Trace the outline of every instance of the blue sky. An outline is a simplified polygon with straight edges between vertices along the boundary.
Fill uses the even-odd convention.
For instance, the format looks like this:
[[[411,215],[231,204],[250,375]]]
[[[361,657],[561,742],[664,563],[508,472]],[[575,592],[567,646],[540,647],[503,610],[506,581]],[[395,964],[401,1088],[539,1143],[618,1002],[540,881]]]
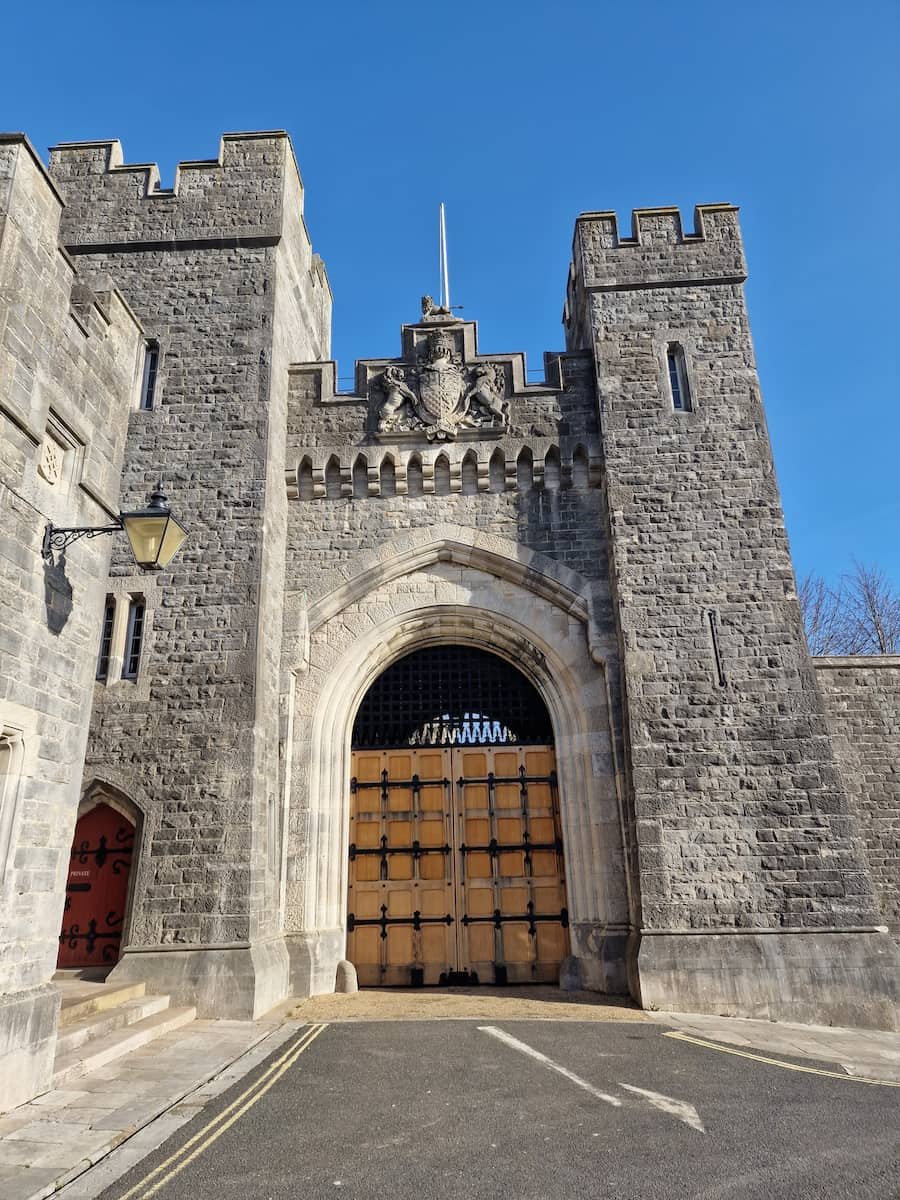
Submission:
[[[398,353],[400,322],[415,319],[421,293],[437,290],[437,202],[447,202],[452,299],[479,323],[483,352],[524,349],[538,374],[544,350],[562,348],[560,320],[574,218],[583,209],[616,209],[625,225],[632,207],[678,204],[688,219],[695,203],[729,201],[740,205],[750,272],[747,298],[796,569],[834,577],[855,558],[880,564],[900,586],[900,391],[898,367],[898,154],[900,7],[896,0],[801,0],[624,4],[506,0],[308,4],[211,0],[99,3],[45,0],[4,13],[4,69],[0,79],[1,126],[27,132],[42,154],[55,141],[119,136],[129,161],[157,160],[168,184],[179,159],[214,157],[223,131],[284,127],[292,136],[306,187],[306,217],[315,248],[325,259],[335,295],[333,348],[341,376],[351,376],[354,358]]]

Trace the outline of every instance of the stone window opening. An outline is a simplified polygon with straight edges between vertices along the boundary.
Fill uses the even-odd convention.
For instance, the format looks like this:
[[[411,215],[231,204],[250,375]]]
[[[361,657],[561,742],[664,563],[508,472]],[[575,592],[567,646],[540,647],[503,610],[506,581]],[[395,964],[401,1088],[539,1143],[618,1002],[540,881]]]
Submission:
[[[116,604],[114,596],[107,594],[104,609],[96,673],[96,679],[103,682],[108,679],[113,640],[116,610]]]
[[[139,672],[144,630],[146,607],[144,595],[131,595],[128,610],[122,670],[122,678],[128,680],[136,680]]]
[[[675,411],[692,412],[692,403],[684,351],[680,343],[674,342],[667,345],[667,365],[672,406]]]
[[[156,340],[152,339],[146,342],[144,356],[139,405],[139,409],[145,411],[152,410],[154,406],[160,354],[159,345]]]

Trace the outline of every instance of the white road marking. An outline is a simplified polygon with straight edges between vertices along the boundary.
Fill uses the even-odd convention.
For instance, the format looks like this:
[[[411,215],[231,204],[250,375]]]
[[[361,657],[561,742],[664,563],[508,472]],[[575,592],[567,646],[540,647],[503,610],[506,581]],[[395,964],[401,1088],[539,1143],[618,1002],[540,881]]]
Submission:
[[[585,1080],[532,1047],[495,1026],[478,1026],[478,1031],[487,1033],[514,1049],[528,1056],[561,1075],[596,1098],[616,1107],[623,1106],[620,1099],[596,1088]],[[639,1096],[658,1109],[676,1118],[702,1134],[706,1131],[697,1111],[692,1104],[646,1089],[620,1082],[619,1087]]]
[[[674,1116],[696,1130],[702,1133],[706,1132],[697,1110],[687,1102],[679,1100],[645,1089],[620,1082],[619,1086],[646,1099],[650,1104],[667,1113]]]
[[[492,1026],[476,1027],[482,1032],[489,1034],[514,1049],[528,1056],[561,1075],[596,1098],[618,1108],[622,1105],[622,1100],[601,1091],[583,1079],[540,1052],[502,1030]]]

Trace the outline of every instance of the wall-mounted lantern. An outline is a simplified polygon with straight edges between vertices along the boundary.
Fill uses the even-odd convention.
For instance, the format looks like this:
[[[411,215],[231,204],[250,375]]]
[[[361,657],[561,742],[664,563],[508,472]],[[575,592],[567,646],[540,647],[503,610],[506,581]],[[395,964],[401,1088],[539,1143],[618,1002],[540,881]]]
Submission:
[[[45,530],[42,547],[42,558],[52,565],[55,551],[61,551],[73,542],[83,537],[91,538],[124,530],[128,538],[135,561],[142,570],[160,570],[166,567],[187,537],[187,532],[173,515],[160,487],[151,494],[147,507],[136,511],[120,513],[116,523],[99,527],[55,527],[49,524]]]

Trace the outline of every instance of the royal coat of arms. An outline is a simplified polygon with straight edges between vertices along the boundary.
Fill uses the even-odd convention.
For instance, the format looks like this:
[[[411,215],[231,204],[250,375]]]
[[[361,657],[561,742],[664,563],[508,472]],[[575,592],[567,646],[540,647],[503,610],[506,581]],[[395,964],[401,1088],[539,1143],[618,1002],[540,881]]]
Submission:
[[[388,365],[379,380],[385,398],[377,412],[377,433],[423,431],[429,440],[453,440],[462,429],[504,430],[507,424],[509,404],[504,398],[506,380],[500,364],[478,363],[470,367],[458,363],[452,336],[438,329],[429,336],[426,357],[418,366]]]

